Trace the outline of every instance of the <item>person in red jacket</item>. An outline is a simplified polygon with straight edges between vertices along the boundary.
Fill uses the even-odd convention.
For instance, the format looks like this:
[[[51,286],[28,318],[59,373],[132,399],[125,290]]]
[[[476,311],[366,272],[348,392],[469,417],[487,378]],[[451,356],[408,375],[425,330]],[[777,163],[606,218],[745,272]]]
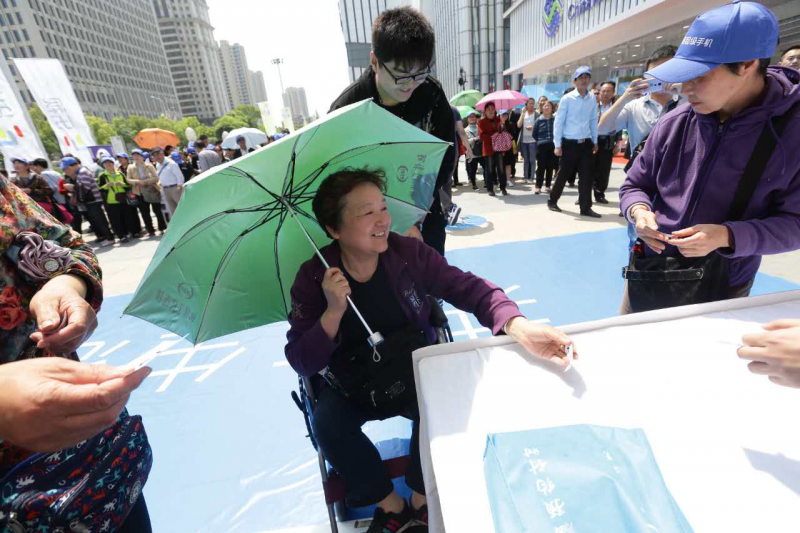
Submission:
[[[485,116],[478,122],[479,135],[482,141],[483,151],[483,155],[485,159],[488,175],[484,181],[490,196],[495,196],[494,185],[499,181],[500,188],[503,195],[508,195],[506,190],[507,182],[501,154],[494,151],[492,144],[492,137],[500,131],[500,120],[497,116],[495,104],[490,102],[485,106],[484,113]]]

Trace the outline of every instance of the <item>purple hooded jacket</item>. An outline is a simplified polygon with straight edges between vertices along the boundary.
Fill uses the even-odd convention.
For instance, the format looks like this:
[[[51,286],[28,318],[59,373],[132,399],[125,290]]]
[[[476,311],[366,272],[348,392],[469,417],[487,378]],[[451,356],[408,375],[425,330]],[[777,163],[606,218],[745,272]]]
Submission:
[[[463,311],[473,313],[482,325],[491,329],[495,335],[501,332],[506,322],[515,316],[523,316],[516,304],[497,286],[481,278],[450,265],[438,252],[416,239],[390,233],[388,239],[388,249],[379,256],[396,297],[410,322],[420,329],[429,332],[429,341],[433,342],[434,338],[430,322],[431,308],[426,298],[429,294],[447,301]],[[288,361],[296,372],[303,376],[311,376],[324,369],[340,344],[339,336],[332,342],[322,327],[320,318],[328,305],[322,289],[322,281],[326,270],[319,258],[315,256],[301,266],[291,290],[292,308],[289,319],[290,327],[285,353]],[[334,242],[320,251],[331,267],[341,268],[341,252],[338,243]]]
[[[800,248],[800,149],[800,104],[800,72],[791,68],[769,67],[765,92],[755,104],[720,124],[716,114],[698,114],[686,103],[663,117],[652,131],[643,151],[636,160],[620,190],[621,210],[625,214],[634,203],[646,203],[655,213],[660,232],[670,233],[697,224],[722,224],[728,227],[732,237],[732,248],[717,251],[732,260],[730,286],[741,285],[753,279],[758,271],[762,255],[782,253]],[[726,221],[739,181],[765,124],[790,110],[793,116],[782,134],[741,221]],[[679,255],[677,248],[667,245],[666,255]]]

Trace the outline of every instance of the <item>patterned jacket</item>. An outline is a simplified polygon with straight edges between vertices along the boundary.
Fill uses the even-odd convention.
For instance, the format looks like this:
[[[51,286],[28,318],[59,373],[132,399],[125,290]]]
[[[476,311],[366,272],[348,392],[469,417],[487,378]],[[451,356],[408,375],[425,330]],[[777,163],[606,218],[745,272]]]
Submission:
[[[0,364],[35,357],[60,355],[77,361],[77,354],[55,354],[48,350],[39,350],[28,337],[38,328],[29,311],[30,299],[45,283],[32,283],[23,276],[7,253],[17,234],[23,231],[35,232],[46,240],[55,241],[61,246],[72,250],[73,263],[64,271],[56,274],[71,274],[81,277],[88,286],[87,300],[94,309],[98,310],[102,301],[103,293],[100,268],[96,257],[91,248],[81,240],[80,235],[57,222],[35,202],[5,178],[0,178]],[[0,474],[11,458],[12,448],[0,441]]]

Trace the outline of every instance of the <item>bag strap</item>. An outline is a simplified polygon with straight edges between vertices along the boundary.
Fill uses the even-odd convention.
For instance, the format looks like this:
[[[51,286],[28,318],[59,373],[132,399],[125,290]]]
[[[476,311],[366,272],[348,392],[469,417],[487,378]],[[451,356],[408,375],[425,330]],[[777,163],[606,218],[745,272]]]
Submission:
[[[795,104],[785,113],[775,119],[771,126],[771,118],[766,122],[752,154],[745,168],[744,173],[738,184],[730,210],[727,217],[727,221],[737,221],[741,219],[776,147],[781,135],[799,104]]]

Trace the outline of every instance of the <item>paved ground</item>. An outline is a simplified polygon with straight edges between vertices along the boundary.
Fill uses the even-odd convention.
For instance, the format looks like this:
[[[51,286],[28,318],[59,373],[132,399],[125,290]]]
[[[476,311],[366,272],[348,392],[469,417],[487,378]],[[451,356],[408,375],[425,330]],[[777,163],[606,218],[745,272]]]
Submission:
[[[626,222],[617,215],[619,207],[618,190],[624,178],[622,168],[615,168],[612,172],[608,193],[609,205],[595,205],[594,209],[604,217],[600,219],[591,219],[579,216],[579,207],[573,204],[577,197],[577,189],[566,189],[558,205],[563,209],[563,213],[550,212],[546,207],[547,195],[534,195],[533,186],[519,183],[509,190],[509,196],[490,197],[484,190],[474,191],[468,186],[454,188],[454,201],[469,215],[477,215],[486,219],[487,223],[479,227],[449,232],[446,249],[452,250],[510,242],[523,241],[624,227]],[[103,270],[107,296],[131,293],[135,290],[161,238],[153,237],[126,244],[97,250]],[[760,269],[764,273],[800,283],[800,251],[765,258]],[[462,162],[460,173],[462,181],[467,176]],[[522,176],[522,166],[518,165],[518,175]],[[482,178],[479,174],[479,186]]]

